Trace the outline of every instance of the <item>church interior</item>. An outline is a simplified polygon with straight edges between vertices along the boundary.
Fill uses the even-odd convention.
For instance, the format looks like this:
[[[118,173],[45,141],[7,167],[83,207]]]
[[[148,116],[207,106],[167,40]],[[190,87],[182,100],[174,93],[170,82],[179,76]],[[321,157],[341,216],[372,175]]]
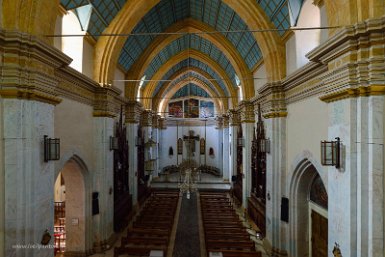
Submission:
[[[383,257],[385,253],[384,145],[385,125],[385,0],[22,0],[0,0],[0,256],[13,257],[93,256],[208,257]]]

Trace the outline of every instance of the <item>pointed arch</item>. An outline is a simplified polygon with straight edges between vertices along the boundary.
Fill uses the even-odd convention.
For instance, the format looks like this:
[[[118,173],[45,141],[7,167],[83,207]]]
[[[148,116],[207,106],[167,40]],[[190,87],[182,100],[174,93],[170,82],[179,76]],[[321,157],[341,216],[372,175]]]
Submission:
[[[145,108],[151,108],[151,100],[149,99],[152,96],[157,84],[156,80],[160,80],[167,72],[169,69],[183,60],[191,57],[200,61],[206,64],[216,72],[220,77],[224,79],[224,83],[231,97],[233,102],[233,106],[235,106],[237,102],[237,97],[236,91],[233,85],[231,84],[230,79],[222,67],[208,56],[198,51],[193,49],[194,50],[186,50],[181,52],[174,56],[165,63],[163,65],[153,76],[151,79],[156,81],[150,81],[146,86],[143,91],[143,96],[146,98],[143,104]],[[135,99],[135,93],[138,89],[138,84],[127,84],[125,92],[129,94],[125,96],[132,99]]]
[[[123,46],[125,41],[125,37],[101,37],[98,41],[95,48],[95,52],[94,79],[100,83],[110,83],[112,82],[120,50]],[[277,32],[271,31],[262,33],[254,33],[257,42],[260,46],[268,74],[268,81],[274,81],[279,80],[283,78],[285,74],[285,51],[283,43]],[[103,33],[110,34],[119,34],[131,32],[143,16],[161,1],[159,0],[150,0],[144,1],[128,0],[121,10],[106,29]],[[263,11],[258,5],[255,0],[246,0],[242,1],[234,0],[222,0],[240,16],[251,29],[265,29],[269,30],[274,28],[273,24],[269,21]]]
[[[205,90],[207,90],[207,92],[212,99],[207,99],[214,102],[216,108],[216,112],[219,112],[220,109],[223,113],[223,106],[220,100],[218,100],[219,96],[204,82],[194,77],[189,77],[188,80],[190,81],[181,81],[174,85],[172,89],[165,94],[163,98],[165,100],[164,101],[161,106],[159,101],[159,105],[155,106],[155,109],[159,112],[164,113],[167,105],[170,102],[171,98],[178,90],[192,82]]]
[[[244,60],[237,49],[233,45],[222,33],[210,33],[208,34],[204,33],[198,35],[201,37],[208,40],[212,43],[228,58],[236,73],[240,79],[243,90],[246,99],[250,98],[254,96],[254,83],[252,74]],[[139,58],[133,65],[127,73],[127,79],[132,80],[140,80],[147,68],[155,56],[157,56],[168,44],[185,35],[181,34],[175,34],[166,36],[162,35],[156,37],[148,47],[144,51]],[[190,33],[213,32],[215,31],[215,29],[202,22],[189,18],[173,24],[170,28],[164,31],[168,33]]]
[[[195,72],[201,75],[206,78],[211,79],[213,79],[208,73],[198,68],[194,67],[187,68],[187,67],[180,70],[173,75],[169,80],[174,80],[183,75],[191,71]],[[214,87],[217,92],[215,92],[219,99],[226,99],[225,101],[221,100],[219,100],[220,104],[221,105],[223,110],[227,110],[228,108],[228,101],[224,92],[217,82],[212,80],[211,83]],[[166,90],[169,86],[171,82],[172,81],[165,83],[159,90],[155,96],[154,96],[152,105],[156,107],[158,109],[161,99],[163,96]]]

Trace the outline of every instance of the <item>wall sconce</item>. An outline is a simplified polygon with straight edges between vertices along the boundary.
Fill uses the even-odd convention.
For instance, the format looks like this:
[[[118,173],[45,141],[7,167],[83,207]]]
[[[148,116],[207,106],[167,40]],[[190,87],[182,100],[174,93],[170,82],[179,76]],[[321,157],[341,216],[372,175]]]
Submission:
[[[263,153],[270,153],[270,139],[261,139],[260,142],[260,151]]]
[[[244,147],[244,138],[237,138],[237,146],[242,147]]]
[[[119,149],[118,138],[116,137],[110,136],[110,150],[117,150]]]
[[[56,138],[48,138],[48,136],[46,135],[44,135],[44,161],[47,162],[50,160],[59,160],[60,158],[60,139]]]
[[[334,138],[338,141],[321,141],[321,164],[327,166],[334,166],[337,168],[341,167],[340,166],[340,139],[341,138],[338,137]]]
[[[52,236],[51,235],[48,230],[47,228],[43,234],[41,242],[42,245],[48,245],[48,244],[50,241]]]

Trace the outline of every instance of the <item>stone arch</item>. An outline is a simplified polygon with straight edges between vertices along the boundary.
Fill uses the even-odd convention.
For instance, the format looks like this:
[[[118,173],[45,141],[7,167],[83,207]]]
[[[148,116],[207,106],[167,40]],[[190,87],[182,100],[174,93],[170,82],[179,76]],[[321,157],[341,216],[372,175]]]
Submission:
[[[84,255],[86,256],[92,253],[93,246],[92,231],[92,199],[91,195],[92,187],[92,180],[87,166],[83,160],[78,155],[74,154],[69,158],[65,160],[63,165],[60,170],[55,170],[55,182],[60,172],[64,178],[66,189],[66,212],[65,216],[66,222],[66,255]],[[78,221],[78,225],[74,226],[71,225],[74,220]]]
[[[49,44],[53,45],[53,37],[47,37],[44,35],[50,35],[54,34],[55,28],[55,23],[57,16],[59,13],[59,8],[60,0],[41,0],[37,1],[33,0],[4,0],[3,3],[3,29],[16,30],[34,35]],[[42,10],[44,10],[44,15],[40,15]]]
[[[191,68],[186,67],[175,73],[169,80],[174,80],[183,75],[191,71],[195,72],[209,79],[213,79],[212,78],[209,74],[202,70],[195,67],[189,67]],[[216,81],[211,81],[212,85],[214,86],[215,90],[214,92],[216,96],[226,100],[226,101],[224,101],[220,100],[219,102],[222,110],[227,110],[228,108],[228,101],[227,101],[226,96],[223,90]],[[165,83],[160,89],[154,97],[153,100],[152,106],[155,106],[156,109],[158,109],[161,100],[166,90],[169,86],[171,82],[172,81]]]
[[[207,90],[208,94],[214,99],[209,99],[212,100],[215,104],[215,110],[216,114],[220,109],[223,113],[223,107],[219,100],[218,99],[218,95],[209,87],[202,81],[192,77],[187,78],[187,79],[192,81],[199,86],[206,90]],[[155,106],[156,109],[162,113],[164,113],[167,105],[171,98],[173,94],[174,94],[181,88],[186,85],[190,83],[190,81],[180,81],[180,82],[173,86],[173,88],[163,96],[165,100],[162,105],[162,109],[160,109],[159,110],[160,106]]]
[[[294,168],[288,180],[289,196],[289,231],[287,241],[292,243],[289,244],[289,256],[307,256],[309,253],[309,236],[308,231],[309,227],[308,208],[308,200],[310,189],[312,182],[317,175],[319,175],[327,191],[327,181],[326,179],[327,175],[322,168],[318,169],[319,165],[311,156],[307,151],[298,156],[294,164]]]
[[[191,57],[200,61],[208,65],[212,69],[221,77],[224,79],[224,83],[231,97],[233,102],[233,106],[235,106],[237,102],[237,95],[236,91],[234,87],[230,82],[231,80],[221,66],[218,64],[207,55],[195,50],[186,50],[181,52],[174,56],[165,63],[153,76],[151,80],[145,87],[143,91],[143,96],[146,98],[151,98],[154,90],[155,90],[157,82],[153,82],[161,79],[165,75],[169,69],[183,60],[187,58]],[[137,84],[134,91],[130,85],[130,90],[124,90],[132,94],[125,96],[132,99],[136,98],[135,97],[134,93],[137,92]],[[151,99],[147,99],[142,104],[147,108],[151,108]]]
[[[219,33],[211,33],[209,34],[199,34],[199,36],[210,41],[214,45],[227,57],[233,67],[241,82],[241,85],[245,94],[246,99],[250,98],[254,96],[254,87],[252,74],[244,60],[238,51],[226,37]],[[175,34],[166,36],[162,35],[156,37],[152,43],[145,50],[127,73],[127,78],[131,80],[140,80],[149,65],[155,56],[161,52],[164,48],[172,42],[181,37],[185,34]],[[173,25],[165,31],[171,33],[199,33],[207,31],[212,32],[216,31],[213,28],[202,22],[189,18],[173,24]]]
[[[123,46],[125,41],[125,37],[101,37],[98,41],[95,48],[95,52],[94,79],[100,83],[110,83],[112,82],[120,51]],[[281,39],[276,31],[270,31],[262,33],[254,33],[255,38],[260,46],[268,74],[268,81],[274,81],[279,80],[283,78],[285,74],[285,49]],[[128,0],[122,9],[105,30],[104,33],[109,34],[119,34],[131,32],[142,17],[156,5],[161,0],[152,0],[144,1]],[[274,29],[273,25],[267,18],[264,12],[258,5],[255,0],[246,0],[242,1],[230,0],[222,0],[239,15],[251,29],[265,29],[269,30]]]

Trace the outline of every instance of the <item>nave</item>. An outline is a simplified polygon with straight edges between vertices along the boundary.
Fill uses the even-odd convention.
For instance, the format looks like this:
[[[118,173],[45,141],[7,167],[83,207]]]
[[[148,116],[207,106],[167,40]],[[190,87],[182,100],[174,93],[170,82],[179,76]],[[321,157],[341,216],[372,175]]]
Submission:
[[[124,256],[161,257],[215,257],[262,257],[266,255],[261,242],[256,236],[258,229],[253,223],[244,216],[232,197],[230,192],[221,190],[201,191],[190,194],[189,198],[184,194],[174,190],[153,190],[143,203],[135,216],[131,218],[130,224],[127,229],[122,232],[116,244],[104,253],[92,255],[94,257],[108,256],[115,257]]]

